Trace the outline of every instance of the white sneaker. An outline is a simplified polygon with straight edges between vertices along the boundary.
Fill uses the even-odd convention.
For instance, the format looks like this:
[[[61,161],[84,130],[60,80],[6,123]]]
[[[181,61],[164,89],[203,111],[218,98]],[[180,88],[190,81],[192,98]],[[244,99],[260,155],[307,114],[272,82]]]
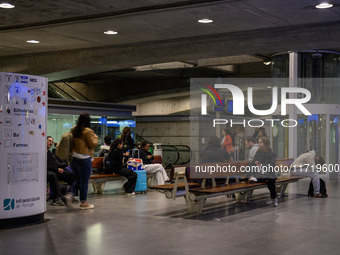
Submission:
[[[130,192],[132,193],[124,193],[128,196],[135,196],[135,192]]]
[[[278,206],[278,199],[276,198],[274,199],[272,199],[273,206],[276,207]]]
[[[85,203],[83,204],[81,204],[79,208],[81,210],[83,210],[94,209],[94,205],[93,204]]]
[[[65,198],[66,203],[64,203],[68,206],[71,206],[73,202],[73,195],[71,194],[67,194],[64,196]]]
[[[257,182],[258,181],[256,177],[252,176],[248,179],[250,182]]]

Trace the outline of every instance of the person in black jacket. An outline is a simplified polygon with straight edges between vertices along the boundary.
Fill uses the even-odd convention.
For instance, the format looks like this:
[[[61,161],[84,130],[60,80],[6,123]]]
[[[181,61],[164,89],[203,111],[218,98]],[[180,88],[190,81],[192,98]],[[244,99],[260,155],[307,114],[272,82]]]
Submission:
[[[275,183],[276,179],[276,175],[273,168],[275,167],[276,163],[276,155],[270,147],[270,141],[268,137],[261,137],[258,142],[259,148],[256,153],[253,160],[250,164],[253,168],[251,169],[258,169],[258,173],[252,174],[255,176],[250,179],[252,181],[262,182],[266,182],[268,187],[273,204],[273,206],[277,207],[278,203],[276,190]]]
[[[47,181],[49,182],[52,192],[53,204],[60,205],[64,205],[65,199],[62,195],[58,181],[65,181],[70,187],[70,192],[76,193],[76,188],[77,182],[74,173],[65,169],[68,165],[68,163],[61,160],[54,154],[50,150],[52,146],[54,141],[51,136],[47,136]]]
[[[206,145],[202,150],[200,153],[200,161],[201,163],[214,162],[231,162],[234,160],[231,156],[225,149],[221,148],[220,141],[219,137],[214,136],[210,137],[209,137]]]
[[[111,145],[109,153],[110,165],[111,171],[115,173],[123,176],[127,178],[129,180],[124,184],[123,188],[125,189],[126,196],[127,195],[131,196],[136,194],[134,192],[136,184],[137,178],[137,173],[130,169],[124,167],[123,165],[123,161],[124,157],[128,157],[130,152],[125,152],[124,154],[122,150],[123,146],[123,141],[120,139],[116,139]]]

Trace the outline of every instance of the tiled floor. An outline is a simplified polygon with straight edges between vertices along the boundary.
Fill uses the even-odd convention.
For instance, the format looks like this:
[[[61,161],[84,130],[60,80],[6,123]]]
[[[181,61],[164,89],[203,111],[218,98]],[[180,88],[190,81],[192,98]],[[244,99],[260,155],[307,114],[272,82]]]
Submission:
[[[89,195],[89,201],[94,203],[96,207],[91,211],[69,211],[62,207],[47,206],[45,217],[48,221],[38,225],[12,229],[0,230],[0,255],[15,254],[32,254],[36,255],[45,254],[98,254],[102,255],[111,254],[123,255],[128,254],[182,254],[186,255],[195,254],[314,254],[340,254],[339,248],[340,238],[340,181],[336,179],[325,179],[329,195],[327,199],[306,197],[309,181],[307,179],[289,185],[287,192],[289,196],[275,208],[271,206],[268,191],[263,189],[254,192],[254,202],[247,205],[235,205],[232,200],[221,197],[208,199],[202,215],[187,215],[184,198],[179,198],[175,201],[166,199],[163,194],[151,191],[146,194],[138,194],[134,197],[128,197],[120,193],[121,182],[108,184],[105,195]]]

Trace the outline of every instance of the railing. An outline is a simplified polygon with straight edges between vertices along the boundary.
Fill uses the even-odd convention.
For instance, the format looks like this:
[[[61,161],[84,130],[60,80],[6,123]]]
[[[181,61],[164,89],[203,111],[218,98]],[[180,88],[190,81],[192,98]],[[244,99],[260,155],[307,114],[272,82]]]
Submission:
[[[89,99],[76,90],[66,82],[62,81],[69,91],[73,91],[72,92],[71,94],[65,91],[65,89],[60,88],[58,85],[52,82],[49,82],[48,87],[48,89],[49,97],[54,98],[64,99],[71,100],[90,101],[90,99]]]
[[[189,146],[185,145],[163,145],[161,146],[162,150],[162,156],[163,164],[168,165],[178,165],[185,164],[189,162],[191,157],[191,151]]]
[[[76,99],[66,92],[53,83],[51,81],[48,86],[48,94],[49,98],[65,99],[68,100],[76,100]]]
[[[162,159],[163,165],[178,165],[185,164],[189,162],[191,158],[191,150],[189,146],[185,145],[161,145],[162,153]],[[140,142],[145,139],[136,133],[136,143],[140,143]],[[153,144],[154,143],[150,142],[150,146],[153,151],[154,147]]]

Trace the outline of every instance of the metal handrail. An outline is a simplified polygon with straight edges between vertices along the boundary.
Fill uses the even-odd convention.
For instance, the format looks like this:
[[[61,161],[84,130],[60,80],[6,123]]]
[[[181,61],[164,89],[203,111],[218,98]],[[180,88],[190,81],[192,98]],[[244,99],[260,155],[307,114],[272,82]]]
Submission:
[[[51,89],[62,98],[67,99],[76,100],[80,100],[78,99],[65,91],[65,90],[61,88],[56,84],[53,82],[49,82],[50,88]],[[63,81],[62,81],[64,84],[75,92],[81,97],[87,101],[92,101],[85,96],[80,93],[80,92],[76,90],[71,86],[67,83]],[[61,93],[57,91],[57,90],[61,91]],[[67,95],[67,97],[63,96],[66,95]],[[51,86],[52,85],[54,86]],[[70,98],[67,98],[68,97]]]
[[[75,98],[62,89],[58,87],[55,83],[51,82],[49,82],[49,89],[53,90],[55,94],[57,94],[60,98],[65,99],[69,99],[76,100]],[[62,92],[63,93],[58,92],[58,90]],[[64,96],[66,95],[67,97]],[[51,86],[52,85],[54,86]]]

